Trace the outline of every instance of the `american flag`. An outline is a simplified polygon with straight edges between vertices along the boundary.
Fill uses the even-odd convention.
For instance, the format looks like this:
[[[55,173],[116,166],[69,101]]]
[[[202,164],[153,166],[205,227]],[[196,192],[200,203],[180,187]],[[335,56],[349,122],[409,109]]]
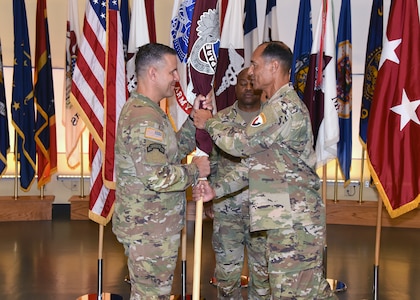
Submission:
[[[91,185],[89,211],[89,217],[93,220],[104,225],[111,219],[115,197],[114,148],[116,125],[121,109],[126,99],[126,87],[121,22],[118,7],[118,1],[105,1],[89,0],[87,4],[84,21],[83,32],[73,78],[71,102],[78,110],[93,138],[91,147]]]

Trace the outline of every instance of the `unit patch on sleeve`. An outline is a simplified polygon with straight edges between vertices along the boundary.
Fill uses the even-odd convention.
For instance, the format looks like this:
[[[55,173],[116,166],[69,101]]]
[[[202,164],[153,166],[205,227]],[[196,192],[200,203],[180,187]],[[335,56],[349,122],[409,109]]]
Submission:
[[[144,134],[145,138],[154,140],[162,142],[163,140],[163,133],[162,131],[151,127],[147,127]]]
[[[266,123],[266,117],[264,113],[260,113],[259,115],[254,118],[250,125],[252,127],[258,127]]]
[[[166,148],[166,146],[157,142],[147,141],[146,146],[145,161],[148,163],[157,164],[155,163],[160,164],[164,163],[167,159],[165,154]]]
[[[157,150],[163,154],[165,153],[165,149],[163,145],[158,143],[151,143],[147,145],[147,152],[152,152],[153,150]]]

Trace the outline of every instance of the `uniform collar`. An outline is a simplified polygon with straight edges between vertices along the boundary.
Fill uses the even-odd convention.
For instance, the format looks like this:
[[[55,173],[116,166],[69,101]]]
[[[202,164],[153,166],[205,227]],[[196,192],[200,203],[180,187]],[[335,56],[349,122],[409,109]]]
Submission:
[[[274,94],[267,102],[269,102],[273,99],[281,98],[282,97],[291,90],[294,88],[290,82],[279,88]]]
[[[165,112],[161,109],[160,105],[151,100],[150,98],[137,92],[138,91],[132,91],[130,95],[130,97],[135,98],[141,101],[144,106],[148,106],[158,111],[164,116],[166,117],[167,116]]]

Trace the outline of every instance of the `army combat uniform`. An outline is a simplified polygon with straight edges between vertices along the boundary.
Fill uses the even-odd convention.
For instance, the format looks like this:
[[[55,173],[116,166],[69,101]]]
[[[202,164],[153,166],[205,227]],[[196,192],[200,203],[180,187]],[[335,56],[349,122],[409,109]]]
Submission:
[[[244,248],[246,245],[250,279],[248,286],[248,299],[270,299],[270,289],[268,281],[267,264],[265,255],[266,239],[265,232],[260,231],[256,232],[250,232],[248,189],[248,180],[246,179],[245,186],[241,189],[234,193],[218,199],[213,199],[213,209],[214,213],[212,242],[215,253],[216,262],[215,275],[217,279],[218,299],[234,300],[242,299],[241,288],[241,277],[244,260]],[[221,120],[225,120],[243,128],[258,114],[258,111],[250,113],[242,112],[238,107],[237,101],[233,105],[219,112],[215,117]],[[219,182],[232,172],[239,173],[235,168],[241,165],[240,158],[232,156],[218,149],[218,167],[215,182]],[[233,181],[239,185],[240,180]]]
[[[199,173],[196,164],[181,164],[181,160],[195,148],[195,128],[191,120],[187,120],[179,131],[175,133],[167,116],[155,102],[133,91],[123,108],[118,123],[115,149],[117,185],[113,219],[113,231],[119,240],[124,246],[128,261],[131,284],[131,299],[169,299],[177,259],[180,240],[180,232],[183,228],[186,203],[184,190],[198,179]]]
[[[267,232],[267,250],[268,268],[272,299],[337,299],[323,275],[322,257],[326,234],[326,216],[325,207],[318,192],[320,185],[315,169],[316,158],[313,148],[313,137],[308,109],[288,83],[280,88],[263,106],[259,115],[249,124],[245,130],[223,120],[211,119],[206,122],[206,129],[210,134],[216,145],[231,155],[244,157],[248,171],[250,211],[250,227],[253,232],[263,230]],[[216,196],[221,193],[221,189],[216,187]]]

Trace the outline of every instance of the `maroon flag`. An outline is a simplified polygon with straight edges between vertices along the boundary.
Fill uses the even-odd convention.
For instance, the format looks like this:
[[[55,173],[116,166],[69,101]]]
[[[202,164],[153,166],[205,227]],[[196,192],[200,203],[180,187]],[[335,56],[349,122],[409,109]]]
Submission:
[[[386,35],[384,41],[374,96],[371,107],[368,128],[367,148],[371,173],[380,195],[391,217],[397,217],[416,208],[420,201],[420,142],[420,123],[419,116],[420,96],[420,86],[417,81],[420,76],[420,29],[417,0],[392,1]]]
[[[155,23],[154,4],[154,0],[145,0],[145,5],[147,21],[148,30],[149,34],[149,38],[151,43],[156,43],[156,28]]]
[[[220,40],[219,20],[219,16],[217,8],[217,0],[196,0],[191,27],[191,31],[188,48],[188,59],[187,70],[190,81],[188,84],[192,87],[192,92],[196,95],[200,94],[206,96],[212,89],[212,85],[216,67]],[[212,141],[206,130],[197,130],[196,134],[197,148],[208,154],[212,151]]]
[[[243,25],[243,14],[244,6],[242,1],[229,1],[223,20],[223,26],[221,34],[218,62],[215,75],[214,86],[217,110],[220,110],[233,104],[236,100],[235,87],[237,83],[237,76],[244,66],[244,33],[242,23]]]

